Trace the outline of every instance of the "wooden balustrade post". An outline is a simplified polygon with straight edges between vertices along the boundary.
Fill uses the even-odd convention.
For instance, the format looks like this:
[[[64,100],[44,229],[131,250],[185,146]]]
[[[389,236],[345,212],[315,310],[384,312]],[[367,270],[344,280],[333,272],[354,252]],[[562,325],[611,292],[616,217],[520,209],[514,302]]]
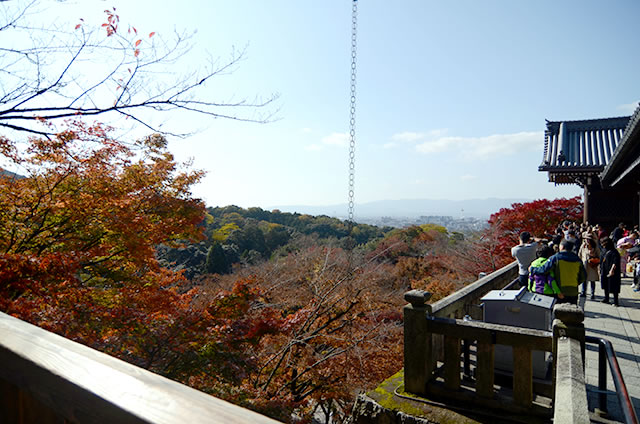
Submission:
[[[533,383],[532,360],[532,349],[526,346],[513,346],[513,384],[514,400],[517,405],[525,407],[530,407],[533,399]]]
[[[426,319],[431,315],[431,305],[425,304],[432,295],[428,292],[420,290],[411,290],[404,295],[405,300],[411,303],[403,307],[404,325],[404,377],[405,391],[416,394],[426,394],[426,383],[430,380],[435,362],[433,357],[432,336],[427,331]]]
[[[495,349],[495,344],[483,342],[478,342],[477,347],[476,382],[476,391],[479,396],[486,398],[492,398],[494,395],[494,387],[495,375],[494,371]]]
[[[554,307],[553,338],[553,358],[554,422],[562,423],[566,422],[576,423],[580,422],[589,423],[589,417],[584,373],[585,353],[585,343],[584,312],[578,305],[569,304],[559,304]]]
[[[577,305],[566,303],[555,305],[553,311],[554,316],[553,327],[553,357],[557,358],[556,354],[557,348],[557,340],[561,337],[566,337],[578,340],[581,346],[582,359],[584,364],[585,350],[585,340],[584,311]],[[555,366],[556,362],[554,359],[554,377],[555,375]]]

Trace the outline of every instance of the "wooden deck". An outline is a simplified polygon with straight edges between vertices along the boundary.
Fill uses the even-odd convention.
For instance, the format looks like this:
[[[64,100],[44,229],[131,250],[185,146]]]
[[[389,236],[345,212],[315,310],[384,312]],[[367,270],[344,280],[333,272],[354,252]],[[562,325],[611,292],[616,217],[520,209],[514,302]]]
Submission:
[[[632,399],[637,414],[640,415],[640,292],[633,292],[630,286],[633,280],[629,278],[623,279],[619,307],[609,304],[602,304],[603,293],[598,284],[596,288],[596,300],[580,297],[580,305],[585,309],[585,327],[587,335],[607,339],[613,344],[626,386]],[[589,410],[593,411],[598,405],[598,346],[588,344],[586,348],[586,362],[585,373],[589,406]],[[611,373],[607,371],[608,406],[610,418],[613,422],[624,422],[611,377]],[[605,419],[601,422],[610,422]]]

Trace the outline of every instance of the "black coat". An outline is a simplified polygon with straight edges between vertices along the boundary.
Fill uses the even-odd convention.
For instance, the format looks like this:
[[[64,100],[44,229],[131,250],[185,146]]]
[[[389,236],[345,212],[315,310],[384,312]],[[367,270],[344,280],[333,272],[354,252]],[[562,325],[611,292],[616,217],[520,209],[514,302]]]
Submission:
[[[620,293],[621,277],[621,272],[620,265],[621,259],[620,255],[616,249],[607,250],[602,253],[600,263],[601,288],[605,291],[611,293]],[[612,277],[608,277],[609,271],[615,263],[616,268]]]

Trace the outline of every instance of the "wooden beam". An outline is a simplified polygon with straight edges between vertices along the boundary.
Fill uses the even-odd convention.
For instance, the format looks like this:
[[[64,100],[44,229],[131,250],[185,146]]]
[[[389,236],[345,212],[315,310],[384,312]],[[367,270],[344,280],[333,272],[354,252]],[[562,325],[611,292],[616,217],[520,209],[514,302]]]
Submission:
[[[76,423],[151,423],[155,424],[202,423],[223,423],[227,424],[248,423],[273,424],[277,421],[224,401],[79,344],[0,312],[0,379],[18,387],[68,421]]]
[[[532,350],[525,346],[513,346],[513,386],[514,400],[517,405],[524,407],[528,407],[531,405],[533,398],[533,389],[532,354]]]
[[[454,401],[454,404],[461,405],[470,409],[477,408],[485,411],[490,410],[502,420],[494,419],[495,422],[527,422],[528,419],[531,423],[540,422],[550,422],[553,412],[550,401],[544,400],[541,403],[535,402],[527,408],[520,406],[514,403],[512,397],[498,393],[492,398],[485,398],[479,397],[475,391],[462,385],[459,391],[453,392],[445,387],[443,383],[436,381],[431,381],[428,386],[428,390],[430,397],[444,401],[450,399]],[[545,419],[542,421],[533,417],[539,417]],[[485,422],[491,422],[485,418]]]
[[[444,348],[445,352],[444,363],[444,371],[445,387],[451,390],[458,390],[460,387],[460,375],[461,371],[460,364],[460,339],[456,337],[445,335],[444,340]]]
[[[521,346],[525,346],[533,350],[545,351],[552,352],[552,333],[548,331],[524,328],[498,324],[486,323],[478,321],[469,321],[440,318],[432,318],[427,320],[426,328],[428,332],[435,334],[441,334],[448,335],[462,339],[474,340],[480,343],[489,343],[513,346],[517,345]]]
[[[554,422],[561,423],[589,423],[590,421],[584,372],[580,341],[575,339],[563,337],[558,340],[557,345],[557,357],[558,365],[557,369],[555,406],[554,417]]]
[[[424,394],[426,389],[427,382],[431,379],[435,361],[433,354],[433,345],[431,333],[426,330],[426,326],[428,309],[428,305],[406,305],[403,309],[404,331],[404,382],[406,391],[415,394]]]
[[[477,359],[475,375],[476,379],[476,391],[479,396],[485,398],[492,398],[494,395],[494,387],[495,373],[494,369],[495,345],[488,343],[477,343]]]
[[[432,304],[432,315],[439,317],[448,317],[453,316],[475,302],[478,302],[480,298],[491,290],[500,289],[512,281],[517,277],[518,270],[517,261],[512,263],[468,285],[439,301]]]

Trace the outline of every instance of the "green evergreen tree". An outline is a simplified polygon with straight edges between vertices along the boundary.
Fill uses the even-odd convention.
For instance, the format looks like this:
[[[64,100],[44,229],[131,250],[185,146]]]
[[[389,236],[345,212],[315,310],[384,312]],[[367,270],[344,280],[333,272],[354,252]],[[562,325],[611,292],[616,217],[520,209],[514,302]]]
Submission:
[[[212,273],[223,274],[228,273],[230,269],[226,256],[221,244],[215,241],[211,246],[208,251],[206,261],[206,269],[208,273]]]

